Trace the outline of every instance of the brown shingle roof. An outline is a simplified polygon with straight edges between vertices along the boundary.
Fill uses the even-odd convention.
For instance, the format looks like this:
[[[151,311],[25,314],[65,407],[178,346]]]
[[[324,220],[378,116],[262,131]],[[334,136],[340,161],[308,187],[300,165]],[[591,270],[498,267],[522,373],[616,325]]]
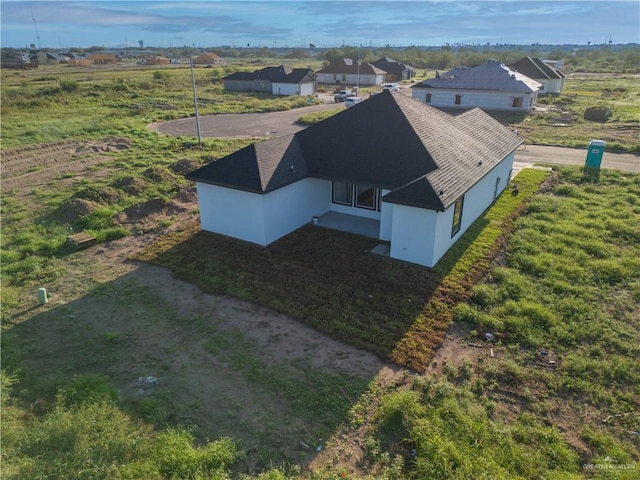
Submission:
[[[407,96],[386,91],[295,134],[266,141],[247,147],[191,173],[186,177],[192,180],[262,193],[266,193],[308,176],[312,177],[370,185],[389,190],[384,201],[442,211],[449,206],[520,145],[523,141],[516,133],[501,124],[480,109],[474,109],[456,116],[450,115]]]

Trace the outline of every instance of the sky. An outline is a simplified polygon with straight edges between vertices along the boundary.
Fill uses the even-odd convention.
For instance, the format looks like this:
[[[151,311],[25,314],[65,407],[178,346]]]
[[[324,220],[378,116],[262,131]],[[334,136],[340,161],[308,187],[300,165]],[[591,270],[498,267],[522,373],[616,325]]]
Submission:
[[[308,47],[310,43],[320,48],[332,48],[344,45],[373,47],[386,46],[436,46],[460,44],[506,44],[529,45],[536,43],[557,45],[566,44],[640,43],[640,0],[611,1],[607,0],[512,0],[358,1],[287,1],[258,0],[254,1],[79,1],[26,1],[0,0],[1,47],[25,48],[32,44],[37,48],[137,47],[142,43],[146,47],[168,48],[185,46],[201,48],[218,46],[288,48]]]

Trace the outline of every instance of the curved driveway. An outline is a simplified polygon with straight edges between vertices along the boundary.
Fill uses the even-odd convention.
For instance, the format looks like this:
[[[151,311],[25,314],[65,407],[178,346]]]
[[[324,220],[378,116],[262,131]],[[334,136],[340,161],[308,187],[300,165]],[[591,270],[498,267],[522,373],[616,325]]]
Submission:
[[[249,138],[272,137],[282,136],[302,130],[305,126],[295,123],[301,116],[312,112],[340,108],[345,108],[343,103],[333,103],[330,97],[326,97],[323,104],[300,108],[282,112],[243,114],[225,114],[204,116],[200,117],[201,137]],[[586,158],[586,149],[582,149],[535,145],[525,145],[516,150],[515,161],[524,166],[528,164],[538,163],[564,165],[583,165]],[[605,152],[602,163],[602,167],[636,173],[640,173],[640,154]],[[149,125],[150,127],[162,134],[178,136],[197,137],[197,131],[195,117],[176,120]]]
[[[343,103],[335,103],[331,102],[280,112],[258,113],[209,115],[200,117],[200,129],[202,137],[248,138],[271,137],[283,136],[301,130],[306,127],[296,123],[301,116],[313,112],[341,108],[345,108]],[[154,129],[163,134],[178,136],[186,136],[197,137],[197,129],[195,117],[164,122],[153,125]]]

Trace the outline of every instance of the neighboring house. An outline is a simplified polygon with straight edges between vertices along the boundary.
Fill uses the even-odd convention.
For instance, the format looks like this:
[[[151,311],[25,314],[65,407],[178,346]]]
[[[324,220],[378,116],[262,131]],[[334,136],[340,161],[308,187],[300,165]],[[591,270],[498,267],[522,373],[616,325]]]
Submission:
[[[166,65],[170,64],[170,60],[169,58],[157,55],[157,56],[150,57],[145,59],[145,64],[150,65]]]
[[[85,66],[92,65],[93,62],[85,57],[84,55],[74,52],[61,52],[60,54],[66,56],[68,65],[73,66]]]
[[[389,255],[394,258],[430,267],[434,265],[507,186],[510,180],[515,150],[523,142],[518,135],[478,108],[453,116],[402,94],[385,91],[297,133],[253,144],[188,174],[186,178],[196,182],[202,229],[265,246],[310,222],[338,216],[343,220],[372,224],[377,238],[390,243]]]
[[[414,68],[408,65],[400,63],[386,56],[372,63],[376,67],[387,72],[385,82],[398,82],[404,80],[409,80],[417,75]]]
[[[540,58],[532,58],[527,56],[508,66],[518,72],[542,84],[542,87],[538,93],[547,93],[558,94],[563,90],[565,75],[561,72]]]
[[[88,56],[88,59],[92,61],[94,65],[115,64],[119,61],[115,55],[106,53],[95,53]]]
[[[24,53],[11,53],[13,54],[1,55],[1,68],[5,68],[26,69],[37,67],[37,64],[32,64],[28,54]]]
[[[193,58],[193,65],[210,65],[214,66],[227,65],[224,59],[218,55],[212,52],[205,52]]]
[[[369,63],[362,64],[349,58],[345,58],[341,60],[333,63],[316,72],[318,84],[329,84],[350,85],[371,86],[380,85],[385,82],[387,72]]]
[[[262,69],[251,72],[236,72],[223,78],[223,83],[225,91],[246,91],[269,92],[275,95],[300,95],[305,96],[314,94],[316,90],[316,80],[312,70],[304,68],[300,69],[292,68],[288,66],[280,66],[278,67],[266,67]]]
[[[477,107],[489,110],[496,110],[520,112],[527,112],[535,106],[541,84],[495,60],[490,60],[473,68],[463,67],[458,67],[440,75],[436,73],[436,78],[425,80],[411,87],[413,97],[433,106],[444,108],[468,108]]]
[[[31,55],[31,61],[36,63],[38,65],[53,65],[68,62],[68,58],[62,55],[56,53],[50,52],[44,50],[40,50]]]

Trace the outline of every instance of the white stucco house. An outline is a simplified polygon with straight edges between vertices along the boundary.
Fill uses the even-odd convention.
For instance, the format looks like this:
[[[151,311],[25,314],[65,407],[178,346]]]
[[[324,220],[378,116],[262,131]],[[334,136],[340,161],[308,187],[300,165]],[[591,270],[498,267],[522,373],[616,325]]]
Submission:
[[[362,63],[358,64],[358,61],[348,58],[344,58],[339,61],[333,63],[316,72],[318,84],[358,85],[363,86],[373,86],[383,84],[386,80],[387,72],[369,63]]]
[[[508,66],[518,72],[534,80],[542,85],[539,91],[540,94],[560,94],[563,88],[565,76],[562,72],[542,59],[529,57],[527,56]]]
[[[453,116],[402,94],[385,91],[297,133],[250,145],[188,174],[187,178],[196,182],[202,229],[265,246],[318,218],[337,214],[354,221],[365,218],[374,224],[377,239],[390,243],[389,255],[394,258],[429,267],[434,265],[507,186],[510,180],[515,150],[523,142],[518,135],[478,108]]]
[[[436,78],[424,80],[412,87],[412,96],[427,104],[442,108],[461,108],[466,109],[476,107],[488,110],[510,111],[517,112],[529,112],[535,105],[541,84],[495,60],[490,60],[473,68],[463,67],[457,67],[443,74],[437,74]]]
[[[269,92],[274,95],[285,96],[290,96],[294,95],[305,96],[313,95],[316,90],[316,78],[312,70],[307,68],[294,68],[283,65],[278,67],[266,67],[262,69],[251,72],[236,72],[223,78],[223,83],[225,91],[237,91],[246,92],[250,91],[261,92]]]

